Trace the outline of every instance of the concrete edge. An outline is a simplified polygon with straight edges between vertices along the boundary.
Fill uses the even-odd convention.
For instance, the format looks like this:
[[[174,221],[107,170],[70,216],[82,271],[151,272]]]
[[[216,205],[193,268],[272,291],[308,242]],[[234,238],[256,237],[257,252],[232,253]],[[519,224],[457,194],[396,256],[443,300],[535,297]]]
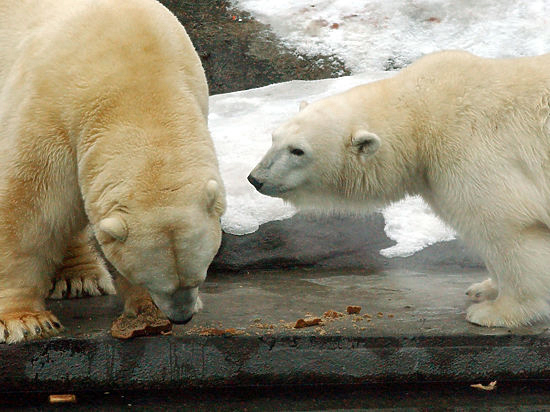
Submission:
[[[493,336],[381,337],[313,336],[309,335],[235,336],[204,337],[200,336],[141,338],[123,342],[101,335],[86,339],[62,338],[44,342],[32,342],[17,346],[0,346],[0,392],[54,389],[60,391],[98,390],[178,389],[192,387],[220,388],[224,387],[266,385],[327,384],[447,382],[485,380],[550,379],[550,335],[545,334],[523,336],[515,335]]]

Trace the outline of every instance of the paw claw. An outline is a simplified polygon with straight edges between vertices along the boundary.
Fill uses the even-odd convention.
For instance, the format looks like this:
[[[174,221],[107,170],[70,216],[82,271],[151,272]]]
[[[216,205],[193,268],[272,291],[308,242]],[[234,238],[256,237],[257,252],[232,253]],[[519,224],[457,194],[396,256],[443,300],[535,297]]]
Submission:
[[[111,294],[116,294],[112,278],[106,269],[99,263],[99,262],[94,265],[88,265],[80,270],[78,267],[74,267],[69,270],[61,269],[54,280],[54,285],[48,298],[54,299],[77,298],[88,296],[97,296]]]
[[[24,312],[4,313],[0,314],[0,343],[7,343],[9,344],[45,338],[58,334],[63,328],[54,315],[47,311],[41,311],[37,312]],[[57,326],[55,330],[52,326],[52,324]]]

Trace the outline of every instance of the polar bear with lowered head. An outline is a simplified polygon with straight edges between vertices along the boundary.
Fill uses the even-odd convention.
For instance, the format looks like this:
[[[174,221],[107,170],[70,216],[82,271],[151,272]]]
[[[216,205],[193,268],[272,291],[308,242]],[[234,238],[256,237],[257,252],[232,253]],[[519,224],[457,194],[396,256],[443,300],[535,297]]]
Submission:
[[[302,208],[349,209],[361,211],[385,205],[406,195],[421,195],[442,219],[457,230],[463,240],[482,256],[492,279],[473,285],[467,292],[476,303],[468,307],[467,320],[478,325],[507,327],[529,324],[550,314],[550,55],[513,59],[484,59],[461,51],[446,51],[425,56],[392,78],[364,85],[306,106],[294,117],[274,131],[272,146],[249,176],[249,181],[263,194],[282,198]]]
[[[220,216],[225,208],[224,191],[213,146],[207,127],[208,91],[201,63],[184,29],[170,12],[154,0],[22,0],[0,2],[0,342],[11,343],[55,335],[62,328],[58,319],[45,308],[45,300],[65,258],[65,275],[73,261],[82,266],[81,254],[89,255],[85,226],[90,226],[103,254],[122,275],[122,291],[127,312],[137,311],[145,290],[168,317],[175,322],[187,322],[199,304],[197,292],[221,241]],[[88,281],[88,288],[107,287],[111,282],[100,273],[96,278]],[[79,282],[65,278],[73,286]],[[98,261],[87,259],[94,266]]]

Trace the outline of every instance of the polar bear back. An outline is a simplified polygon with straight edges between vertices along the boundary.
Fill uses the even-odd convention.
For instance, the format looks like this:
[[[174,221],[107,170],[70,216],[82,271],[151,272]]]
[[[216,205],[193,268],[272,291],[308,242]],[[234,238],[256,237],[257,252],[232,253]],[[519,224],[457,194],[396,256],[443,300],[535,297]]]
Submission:
[[[14,1],[0,0],[0,90],[5,83],[6,78],[16,62],[23,55],[25,65],[40,62],[54,53],[64,58],[54,63],[61,66],[67,63],[67,56],[78,58],[79,53],[83,52],[93,55],[95,49],[103,51],[109,49],[103,46],[109,39],[110,35],[134,40],[140,38],[134,34],[141,32],[144,39],[150,32],[166,44],[166,51],[170,53],[177,64],[177,70],[182,74],[181,78],[199,103],[204,117],[208,112],[208,89],[201,63],[185,30],[172,13],[153,0],[82,0],[77,2],[70,0],[44,0],[37,2],[30,0],[20,0]],[[95,40],[87,43],[90,47],[82,51],[81,45],[86,38]],[[45,44],[42,39],[51,39],[51,44]],[[21,52],[24,48],[29,49],[26,54]],[[127,18],[128,13],[132,13],[132,19]],[[78,36],[80,41],[70,41]]]

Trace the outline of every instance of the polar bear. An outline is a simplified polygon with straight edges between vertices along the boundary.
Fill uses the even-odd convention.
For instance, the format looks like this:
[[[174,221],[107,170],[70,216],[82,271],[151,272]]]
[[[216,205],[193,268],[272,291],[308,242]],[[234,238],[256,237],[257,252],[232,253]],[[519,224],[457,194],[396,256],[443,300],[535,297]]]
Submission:
[[[272,146],[247,179],[263,194],[282,198],[298,207],[329,210],[345,208],[361,212],[386,205],[409,194],[422,196],[442,219],[457,230],[463,240],[483,257],[492,279],[472,286],[467,292],[476,303],[467,309],[467,320],[478,325],[508,327],[529,324],[550,315],[550,55],[512,59],[485,59],[460,51],[445,51],[426,56],[391,78],[367,84],[305,106],[298,114],[273,132]]]
[[[201,63],[184,29],[167,9],[155,0],[0,0],[0,342],[12,343],[56,335],[62,327],[56,316],[46,310],[45,300],[58,270],[65,261],[60,278],[71,279],[74,274],[66,274],[72,258],[84,264],[87,257],[95,265],[85,233],[89,224],[103,255],[124,277],[125,310],[132,311],[134,291],[141,298],[144,289],[161,310],[174,322],[187,322],[199,304],[198,289],[221,242],[220,218],[225,206],[225,197],[214,148],[207,128],[208,90]],[[63,295],[62,286],[52,292],[55,298]],[[101,274],[95,278],[97,284],[105,277]]]

